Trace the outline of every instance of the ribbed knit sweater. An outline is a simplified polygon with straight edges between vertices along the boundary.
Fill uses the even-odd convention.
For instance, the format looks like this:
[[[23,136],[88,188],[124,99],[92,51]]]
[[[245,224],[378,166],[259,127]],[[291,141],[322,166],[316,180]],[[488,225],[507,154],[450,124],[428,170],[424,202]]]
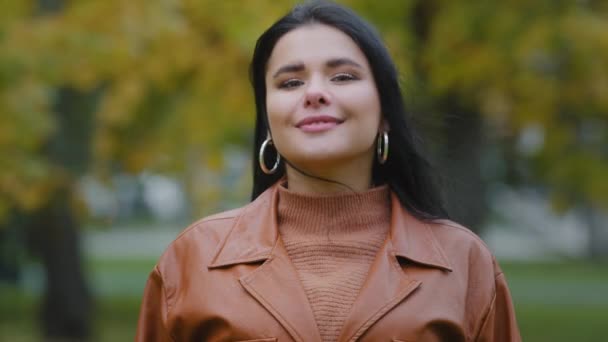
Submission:
[[[321,337],[323,341],[337,341],[343,325],[362,286],[377,252],[385,240],[388,232],[390,221],[390,198],[388,186],[377,187],[362,193],[342,193],[333,195],[312,195],[295,193],[281,186],[279,190],[278,217],[279,232],[288,254],[296,269],[311,306]]]

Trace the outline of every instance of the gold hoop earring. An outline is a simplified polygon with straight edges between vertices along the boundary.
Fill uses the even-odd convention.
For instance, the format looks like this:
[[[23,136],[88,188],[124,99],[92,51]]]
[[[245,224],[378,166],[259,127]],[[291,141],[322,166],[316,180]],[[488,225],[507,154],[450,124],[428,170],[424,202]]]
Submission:
[[[388,132],[384,131],[382,134],[378,134],[377,141],[377,146],[376,150],[379,163],[381,164],[385,164],[388,158],[389,148],[389,141]]]
[[[280,155],[277,150],[277,158],[272,168],[270,169],[266,166],[264,158],[265,151],[268,145],[273,145],[274,147],[274,144],[269,134],[266,139],[263,142],[260,148],[259,153],[259,164],[262,171],[266,174],[274,174],[277,170],[281,160]]]

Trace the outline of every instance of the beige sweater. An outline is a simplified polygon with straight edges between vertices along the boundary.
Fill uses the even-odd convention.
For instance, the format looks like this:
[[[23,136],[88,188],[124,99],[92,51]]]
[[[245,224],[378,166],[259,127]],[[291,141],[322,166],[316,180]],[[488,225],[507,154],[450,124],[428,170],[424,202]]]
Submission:
[[[343,325],[362,286],[376,254],[386,238],[390,222],[390,192],[386,185],[360,193],[344,193],[333,195],[311,195],[294,193],[283,187],[279,188],[278,221],[279,231],[287,251],[297,271],[311,306],[323,341],[337,341]]]

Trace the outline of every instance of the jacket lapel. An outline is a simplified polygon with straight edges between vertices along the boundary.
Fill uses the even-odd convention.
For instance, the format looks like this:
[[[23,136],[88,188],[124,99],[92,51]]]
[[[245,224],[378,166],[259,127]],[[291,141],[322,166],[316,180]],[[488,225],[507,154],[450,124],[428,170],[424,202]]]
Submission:
[[[378,253],[370,269],[367,277],[354,304],[342,330],[339,341],[355,341],[360,337],[375,323],[396,306],[401,303],[421,285],[421,281],[410,277],[403,270],[397,258],[404,258],[416,263],[433,267],[446,271],[451,271],[450,266],[432,232],[430,226],[416,219],[403,209],[397,197],[392,193],[391,198],[391,225],[388,237]]]
[[[278,229],[276,221],[276,213],[278,198],[276,184],[243,209],[225,240],[220,246],[208,268],[213,269],[242,263],[265,262],[249,274],[242,276],[239,280],[244,289],[282,325],[295,341],[307,341],[320,342],[321,340],[313,313],[295,268],[291,262],[282,242],[278,235]]]
[[[420,285],[420,281],[407,277],[400,267],[392,250],[392,244],[390,240],[387,240],[379,252],[371,267],[367,278],[354,304],[342,330],[339,341],[355,341],[378,320],[410,294]]]
[[[279,239],[271,257],[261,266],[252,273],[241,278],[240,281],[244,288],[282,324],[295,341],[321,341],[315,319],[307,297],[301,284],[296,270],[290,260],[282,243]]]

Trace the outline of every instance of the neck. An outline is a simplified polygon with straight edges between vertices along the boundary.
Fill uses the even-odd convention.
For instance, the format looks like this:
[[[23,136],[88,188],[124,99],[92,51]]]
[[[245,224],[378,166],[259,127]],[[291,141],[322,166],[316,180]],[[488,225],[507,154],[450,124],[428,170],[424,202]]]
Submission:
[[[302,170],[306,175],[288,165],[286,167],[287,182],[289,189],[295,192],[304,193],[336,193],[348,191],[362,192],[372,188],[371,167],[368,172],[362,172],[362,170],[353,170],[350,172],[330,172],[326,171],[321,173],[307,170]]]

